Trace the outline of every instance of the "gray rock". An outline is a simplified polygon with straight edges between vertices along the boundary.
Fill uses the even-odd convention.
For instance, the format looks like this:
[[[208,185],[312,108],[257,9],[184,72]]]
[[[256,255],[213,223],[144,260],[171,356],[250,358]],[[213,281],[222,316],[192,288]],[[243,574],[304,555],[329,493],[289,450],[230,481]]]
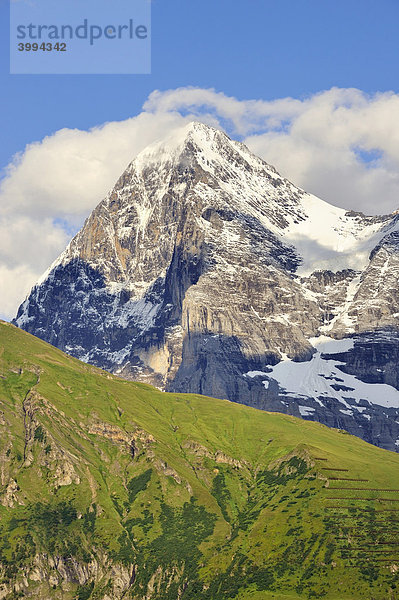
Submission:
[[[230,140],[224,133],[195,122],[167,140],[149,147],[130,164],[108,196],[99,204],[66,249],[22,304],[13,323],[75,356],[125,377],[150,383],[167,391],[200,393],[270,410],[290,413],[344,429],[375,444],[394,450],[399,436],[396,407],[367,406],[367,419],[361,411],[354,410],[352,415],[343,413],[339,393],[347,404],[351,391],[335,382],[331,397],[289,393],[271,376],[266,389],[264,377],[245,377],[250,370],[265,373],[282,360],[309,361],[315,352],[311,338],[323,335],[339,339],[357,335],[354,349],[340,356],[348,373],[370,384],[386,383],[397,388],[399,296],[397,290],[399,263],[398,216],[369,217],[333,207],[297,188],[241,144]],[[308,414],[301,414],[299,406],[308,406]]]

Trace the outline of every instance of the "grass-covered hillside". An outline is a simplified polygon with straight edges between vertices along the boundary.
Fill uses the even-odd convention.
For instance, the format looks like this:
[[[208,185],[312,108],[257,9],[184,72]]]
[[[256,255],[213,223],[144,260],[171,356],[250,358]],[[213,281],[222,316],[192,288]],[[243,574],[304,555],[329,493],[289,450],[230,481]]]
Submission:
[[[399,455],[378,449],[342,432],[282,414],[271,414],[224,401],[199,396],[162,393],[149,386],[125,381],[69,357],[53,347],[6,323],[0,325],[0,598],[172,600],[291,600],[308,598],[390,600],[399,599]]]

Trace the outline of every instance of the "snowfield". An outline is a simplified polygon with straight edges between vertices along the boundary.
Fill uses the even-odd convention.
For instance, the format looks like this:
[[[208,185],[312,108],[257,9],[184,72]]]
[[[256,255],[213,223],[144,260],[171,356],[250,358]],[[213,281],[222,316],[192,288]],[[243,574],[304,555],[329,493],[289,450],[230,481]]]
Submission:
[[[399,391],[390,385],[364,383],[352,375],[342,372],[338,366],[346,364],[337,360],[324,360],[323,354],[336,354],[350,350],[353,346],[353,340],[349,338],[340,340],[335,340],[326,336],[308,339],[317,350],[310,361],[304,362],[295,362],[287,358],[265,372],[259,371],[251,371],[245,374],[247,377],[265,376],[264,386],[267,390],[271,379],[276,380],[281,388],[285,389],[288,400],[290,396],[312,398],[324,407],[323,398],[333,398],[344,405],[343,414],[353,414],[352,410],[365,411],[365,406],[352,406],[347,400],[354,400],[357,404],[365,401],[370,404],[388,407],[399,408]],[[300,407],[301,415],[308,416],[309,407]]]

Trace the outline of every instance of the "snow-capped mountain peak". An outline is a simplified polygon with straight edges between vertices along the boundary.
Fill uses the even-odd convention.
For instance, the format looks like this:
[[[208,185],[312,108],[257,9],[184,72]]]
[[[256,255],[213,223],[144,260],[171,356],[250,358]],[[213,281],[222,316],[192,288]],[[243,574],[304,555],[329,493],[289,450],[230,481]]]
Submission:
[[[353,337],[353,349],[347,350],[338,368],[349,369],[348,376],[392,387],[394,395],[399,385],[396,375],[396,331],[399,315],[399,296],[396,291],[399,272],[398,216],[369,217],[333,206],[295,186],[239,142],[233,141],[223,132],[196,121],[176,130],[168,137],[149,146],[134,159],[67,248],[37,284],[19,310],[15,323],[78,357],[126,376],[155,384],[163,389],[198,392],[304,416],[317,419],[346,428],[377,443],[375,429],[371,432],[360,410],[342,414],[343,389],[328,394],[329,385],[322,386],[329,362],[317,359],[316,339],[325,334],[334,339]],[[371,401],[376,395],[368,394],[370,408],[367,414],[374,423],[386,423],[384,445],[397,449],[395,436],[399,437],[395,401],[388,406]],[[321,371],[312,378],[324,392],[306,402],[296,386],[283,386],[288,360],[293,363],[288,372],[309,373],[319,364]],[[266,387],[260,378],[243,375],[256,371],[266,373],[274,367]],[[311,363],[311,370],[294,365]]]

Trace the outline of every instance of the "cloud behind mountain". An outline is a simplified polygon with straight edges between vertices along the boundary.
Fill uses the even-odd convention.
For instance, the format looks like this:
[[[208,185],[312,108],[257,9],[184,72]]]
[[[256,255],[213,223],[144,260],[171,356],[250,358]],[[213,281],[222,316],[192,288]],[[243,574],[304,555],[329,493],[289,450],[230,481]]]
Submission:
[[[0,315],[11,318],[20,301],[40,274],[59,253],[95,205],[102,199],[126,166],[144,147],[185,122],[195,119],[223,128],[231,135],[241,140],[296,184],[335,205],[372,214],[389,213],[399,207],[399,95],[390,92],[367,95],[359,90],[334,88],[302,99],[283,98],[270,101],[237,99],[211,89],[187,88],[152,92],[140,114],[125,121],[106,123],[89,131],[62,129],[38,142],[31,143],[11,161],[1,182],[0,199],[2,210],[0,221],[0,292],[1,298]]]

